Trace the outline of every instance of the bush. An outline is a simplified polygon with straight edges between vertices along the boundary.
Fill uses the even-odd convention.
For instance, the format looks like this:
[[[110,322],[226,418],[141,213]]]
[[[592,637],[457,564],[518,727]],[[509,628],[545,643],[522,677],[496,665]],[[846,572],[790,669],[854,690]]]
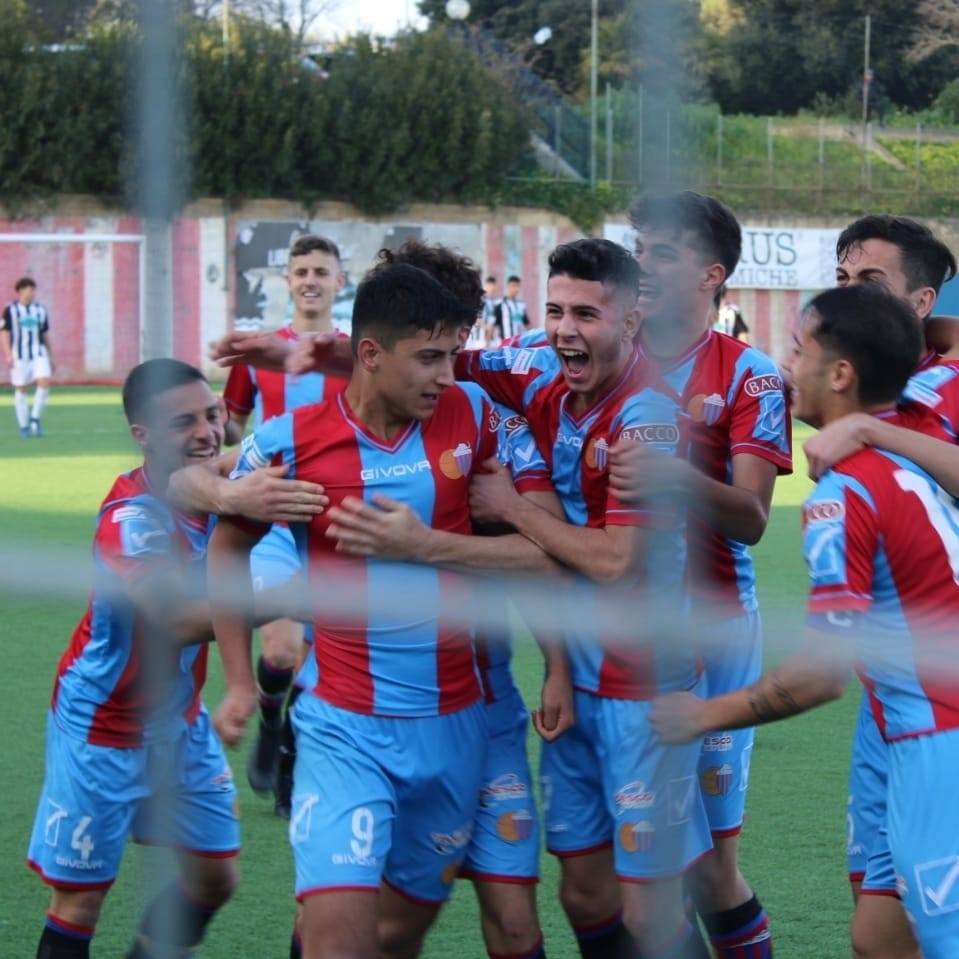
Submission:
[[[934,102],[934,108],[945,122],[959,125],[959,77],[949,82],[941,91]]]

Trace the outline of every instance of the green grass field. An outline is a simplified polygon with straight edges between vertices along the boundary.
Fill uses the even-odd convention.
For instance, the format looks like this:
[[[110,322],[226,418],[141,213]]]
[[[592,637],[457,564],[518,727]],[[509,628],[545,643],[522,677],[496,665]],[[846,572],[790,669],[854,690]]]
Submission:
[[[849,954],[846,926],[851,907],[844,858],[846,765],[858,691],[853,689],[841,703],[760,731],[754,753],[748,820],[743,837],[743,869],[770,912],[778,959],[838,959]],[[83,600],[28,596],[11,589],[0,568],[0,601],[5,668],[0,686],[0,778],[3,800],[0,818],[0,956],[10,959],[33,956],[49,893],[22,864],[42,777],[44,721],[56,662],[82,612]],[[115,389],[56,389],[45,422],[47,437],[24,442],[16,433],[9,391],[0,395],[0,547],[28,550],[32,543],[55,549],[88,546],[97,507],[116,474],[137,464],[134,449],[127,437]],[[216,921],[200,954],[211,959],[279,959],[286,956],[292,913],[292,871],[284,824],[272,815],[272,806],[250,794],[243,773],[244,755],[233,760],[240,786],[244,836],[243,879],[237,895]],[[809,485],[800,462],[797,476],[780,482],[772,522],[756,555],[768,639],[781,648],[799,622],[806,577],[799,551],[799,507]],[[92,952],[101,958],[122,955],[158,871],[166,867],[161,854],[132,847],[108,900]],[[431,935],[425,955],[434,959],[455,955],[464,959],[484,956],[472,891],[463,882]],[[556,900],[557,872],[550,857],[544,855],[540,907],[550,957],[572,959],[578,954]],[[537,688],[537,657],[524,645],[518,654],[517,673],[530,702]],[[206,702],[216,704],[221,686],[215,655]]]

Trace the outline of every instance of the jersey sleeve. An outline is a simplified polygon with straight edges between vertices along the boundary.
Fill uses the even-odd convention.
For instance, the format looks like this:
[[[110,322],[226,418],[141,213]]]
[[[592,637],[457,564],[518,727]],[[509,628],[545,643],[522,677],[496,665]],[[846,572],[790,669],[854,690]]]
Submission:
[[[551,382],[560,371],[558,363],[552,350],[534,349],[520,349],[510,347],[494,350],[470,350],[461,352],[456,359],[455,372],[457,379],[471,381],[481,386],[493,400],[517,411],[525,413],[538,387]]]
[[[539,491],[554,491],[548,466],[541,453],[525,418],[502,405],[498,405],[497,410],[501,420],[499,430],[497,458],[510,469],[514,485],[520,493]]]
[[[628,400],[614,420],[609,442],[610,448],[622,440],[644,443],[666,456],[677,456],[683,454],[683,413],[672,399],[652,388],[646,388]],[[641,504],[625,504],[610,489],[607,495],[606,522],[608,526],[620,525],[667,528],[677,523],[677,509],[671,498],[666,496],[656,496]]]
[[[911,377],[902,396],[903,401],[921,406],[936,416],[952,442],[959,442],[959,363],[944,363],[922,370]]]
[[[2,316],[0,319],[0,330],[11,332],[12,330],[12,319],[10,306],[9,304],[3,309]]]
[[[803,551],[809,574],[810,586],[807,608],[807,624],[818,632],[847,631],[872,604],[872,587],[875,558],[879,537],[878,517],[875,504],[870,494],[858,480],[829,471],[819,482],[804,506],[803,515]]]
[[[256,387],[251,370],[245,363],[231,368],[223,393],[223,398],[229,411],[239,416],[248,416],[255,407]]]
[[[119,503],[104,511],[98,520],[94,541],[94,549],[97,559],[126,584],[131,585],[142,580],[146,573],[173,564],[173,520],[158,507],[134,500]]]
[[[49,332],[49,313],[47,309],[43,307],[39,331],[41,336]]]
[[[235,480],[247,475],[257,469],[273,465],[287,464],[290,468],[286,478],[293,479],[295,470],[294,427],[294,413],[290,412],[269,420],[243,439],[235,465],[230,474],[230,479]],[[231,516],[223,518],[247,532],[259,537],[263,536],[270,525],[250,520],[244,517]]]
[[[738,362],[731,395],[726,400],[731,412],[730,437],[730,455],[751,454],[773,463],[780,474],[792,473],[791,432],[791,419],[789,415],[784,385],[778,369],[772,360],[755,350],[749,349],[743,352]]]

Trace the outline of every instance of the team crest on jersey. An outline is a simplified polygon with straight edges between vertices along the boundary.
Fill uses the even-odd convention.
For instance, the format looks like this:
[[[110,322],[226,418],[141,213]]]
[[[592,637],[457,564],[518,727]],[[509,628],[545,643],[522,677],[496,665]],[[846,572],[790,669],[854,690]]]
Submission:
[[[609,446],[607,440],[601,437],[588,444],[585,456],[587,464],[590,468],[597,470],[599,472],[603,472],[607,469]]]
[[[460,443],[455,449],[444,451],[441,455],[439,461],[440,470],[448,479],[455,480],[461,479],[469,475],[472,464],[473,456],[472,448],[469,443]]]
[[[751,397],[757,397],[766,394],[783,392],[783,383],[781,377],[775,374],[767,374],[752,377],[746,380],[744,384],[744,392]]]
[[[733,779],[733,770],[731,764],[725,763],[719,766],[709,767],[700,775],[700,782],[704,794],[715,797],[727,795],[731,790]]]
[[[818,522],[837,522],[842,521],[845,515],[844,502],[837,500],[826,500],[808,503],[804,506],[803,517],[803,526]]]
[[[533,815],[526,809],[506,812],[499,816],[497,823],[497,833],[500,838],[511,843],[523,842],[530,838],[533,828]]]
[[[722,396],[717,393],[707,395],[698,394],[691,399],[688,405],[688,413],[695,422],[703,423],[708,426],[713,425],[719,421],[725,409],[725,401]]]
[[[621,845],[626,852],[637,853],[647,852],[651,847],[655,834],[655,826],[647,820],[634,823],[624,823],[620,826],[618,836]]]

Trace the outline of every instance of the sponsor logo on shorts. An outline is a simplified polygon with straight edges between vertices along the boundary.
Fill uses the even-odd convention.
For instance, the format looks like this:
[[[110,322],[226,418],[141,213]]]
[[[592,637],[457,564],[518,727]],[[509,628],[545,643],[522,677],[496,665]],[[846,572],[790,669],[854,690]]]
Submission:
[[[843,520],[845,513],[844,502],[836,500],[824,500],[805,504],[803,515],[804,525],[819,522],[837,522]]]
[[[701,787],[705,795],[716,797],[729,795],[733,782],[733,769],[731,764],[725,763],[721,765],[710,767],[701,773],[700,779]]]
[[[672,780],[668,784],[667,790],[668,806],[668,822],[670,826],[681,825],[689,821],[692,815],[693,804],[696,797],[696,776],[690,776]]]
[[[959,911],[959,855],[954,855],[920,864],[915,867],[915,880],[922,902],[923,912],[928,916],[933,917]]]
[[[319,795],[314,793],[294,794],[292,801],[292,812],[289,827],[289,837],[291,844],[295,845],[307,841],[310,835],[313,809],[318,803],[320,799]]]
[[[729,734],[723,734],[719,735],[708,735],[704,737],[703,748],[703,752],[725,752],[731,750],[734,744],[734,737]]]
[[[455,850],[463,849],[469,844],[472,834],[472,824],[469,824],[451,833],[431,833],[430,838],[436,852],[440,854],[445,855]]]
[[[511,843],[522,842],[530,838],[533,828],[533,815],[526,809],[504,812],[497,820],[497,833],[500,838]]]
[[[664,423],[630,425],[624,428],[619,436],[623,439],[650,444],[674,445],[678,443],[680,436],[678,427],[674,424]]]
[[[228,766],[222,771],[212,778],[211,784],[214,788],[222,792],[230,792],[233,788],[233,783],[234,779],[232,771]]]
[[[331,856],[331,862],[335,865],[350,865],[368,867],[373,867],[377,866],[378,861],[376,856],[372,855],[363,856],[350,853],[333,853]]]
[[[630,822],[622,824],[619,829],[618,836],[620,844],[628,853],[642,853],[649,850],[653,842],[655,834],[655,826],[647,820],[634,823]]]
[[[525,799],[528,795],[528,789],[526,784],[514,771],[502,775],[487,783],[482,787],[480,795],[481,806],[488,807],[504,801],[519,799]]]
[[[614,795],[614,803],[621,809],[645,809],[654,805],[656,797],[654,792],[647,789],[645,783],[641,781],[634,781],[620,788]]]
[[[440,469],[444,476],[452,480],[462,479],[469,474],[472,465],[473,453],[470,443],[459,443],[455,449],[443,451],[439,459]]]
[[[747,379],[744,385],[744,390],[747,395],[751,397],[757,397],[766,394],[783,392],[783,383],[781,377],[775,374],[767,374],[765,375],[755,376]]]
[[[601,437],[590,442],[587,447],[585,455],[586,462],[589,467],[603,473],[607,469],[608,460],[609,444],[605,438]]]

